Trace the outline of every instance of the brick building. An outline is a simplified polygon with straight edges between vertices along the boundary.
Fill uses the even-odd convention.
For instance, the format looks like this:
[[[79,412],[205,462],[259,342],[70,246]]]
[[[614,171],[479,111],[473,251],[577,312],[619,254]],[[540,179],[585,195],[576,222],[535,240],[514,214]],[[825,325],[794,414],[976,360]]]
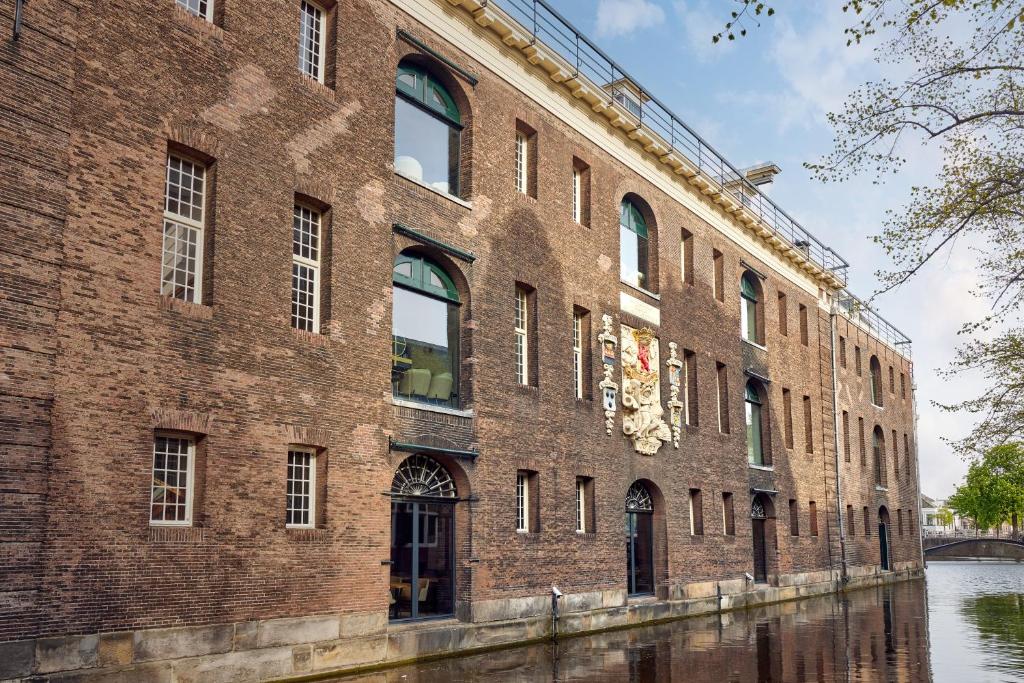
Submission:
[[[778,169],[735,170],[616,65],[545,6],[519,2],[392,0],[244,2],[237,0],[34,0],[0,6],[0,22],[21,32],[3,39],[0,158],[0,679],[81,669],[101,677],[119,669],[139,677],[282,677],[541,637],[551,629],[551,587],[561,591],[557,629],[574,632],[775,601],[921,574],[910,341],[845,290],[845,262],[757,190]]]

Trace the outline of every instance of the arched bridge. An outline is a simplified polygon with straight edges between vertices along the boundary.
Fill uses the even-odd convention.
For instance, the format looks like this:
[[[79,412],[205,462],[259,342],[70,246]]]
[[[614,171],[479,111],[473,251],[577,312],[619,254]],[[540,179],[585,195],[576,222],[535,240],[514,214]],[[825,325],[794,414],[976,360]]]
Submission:
[[[1002,559],[1024,561],[1024,544],[1012,540],[984,537],[986,538],[929,538],[924,541],[926,559],[943,559],[966,558],[989,559]]]

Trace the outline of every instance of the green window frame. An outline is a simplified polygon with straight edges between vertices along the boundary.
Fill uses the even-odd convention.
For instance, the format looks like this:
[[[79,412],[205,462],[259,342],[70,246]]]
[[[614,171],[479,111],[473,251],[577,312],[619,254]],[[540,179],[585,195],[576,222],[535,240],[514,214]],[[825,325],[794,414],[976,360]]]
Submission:
[[[742,275],[740,283],[741,303],[742,308],[741,312],[742,332],[743,338],[756,344],[761,344],[759,332],[759,312],[757,286],[753,279],[755,277],[749,271]]]
[[[395,260],[393,271],[393,283],[406,288],[422,292],[430,296],[457,304],[461,303],[457,289],[453,281],[444,269],[429,259],[416,255],[400,254]]]
[[[620,210],[620,224],[643,238],[648,238],[648,229],[645,221],[640,211],[632,201],[625,200],[621,203]]]
[[[404,63],[399,65],[396,78],[396,91],[410,100],[423,106],[429,110],[441,115],[450,122],[461,128],[461,114],[453,99],[447,89],[428,72],[419,66]]]
[[[763,406],[758,391],[752,379],[746,383],[745,392],[748,462],[754,465],[765,466],[763,432]]]

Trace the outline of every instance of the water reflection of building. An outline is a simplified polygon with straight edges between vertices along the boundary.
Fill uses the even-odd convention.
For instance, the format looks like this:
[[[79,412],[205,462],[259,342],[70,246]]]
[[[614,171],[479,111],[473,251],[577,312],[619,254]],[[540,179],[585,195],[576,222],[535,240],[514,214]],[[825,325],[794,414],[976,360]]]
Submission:
[[[16,203],[12,237],[0,244],[3,372],[3,479],[13,482],[0,510],[4,556],[0,619],[3,677],[137,664],[188,679],[186,667],[231,668],[246,652],[267,665],[257,677],[301,674],[565,633],[640,623],[905,578],[920,571],[910,340],[845,290],[847,263],[757,188],[776,168],[737,170],[570,25],[533,0],[369,0],[275,3],[154,0],[126,13],[121,3],[52,3],[25,3],[25,33],[1,68],[11,77],[4,105],[19,132],[18,172],[0,176],[0,196]],[[564,593],[553,627],[551,586]]]

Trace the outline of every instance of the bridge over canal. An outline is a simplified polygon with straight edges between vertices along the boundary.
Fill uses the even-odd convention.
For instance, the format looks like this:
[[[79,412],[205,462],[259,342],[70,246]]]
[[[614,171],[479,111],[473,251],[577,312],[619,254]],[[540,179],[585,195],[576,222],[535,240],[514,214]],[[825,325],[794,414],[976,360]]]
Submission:
[[[1013,540],[985,537],[972,538],[954,537],[932,537],[923,539],[925,558],[929,560],[956,559],[992,559],[1024,561],[1024,544]]]

